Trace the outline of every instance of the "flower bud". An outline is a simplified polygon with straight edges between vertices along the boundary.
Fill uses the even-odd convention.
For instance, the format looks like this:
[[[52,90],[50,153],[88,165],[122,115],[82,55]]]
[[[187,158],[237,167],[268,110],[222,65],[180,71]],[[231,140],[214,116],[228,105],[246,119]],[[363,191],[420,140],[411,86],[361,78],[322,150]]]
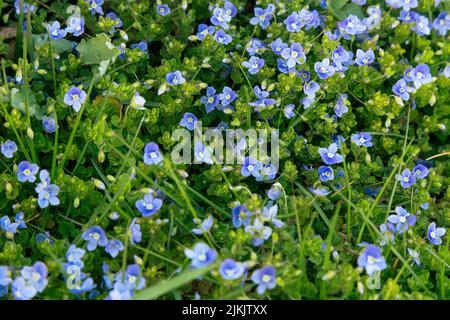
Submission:
[[[27,129],[27,135],[30,139],[34,139],[34,132],[29,126]]]

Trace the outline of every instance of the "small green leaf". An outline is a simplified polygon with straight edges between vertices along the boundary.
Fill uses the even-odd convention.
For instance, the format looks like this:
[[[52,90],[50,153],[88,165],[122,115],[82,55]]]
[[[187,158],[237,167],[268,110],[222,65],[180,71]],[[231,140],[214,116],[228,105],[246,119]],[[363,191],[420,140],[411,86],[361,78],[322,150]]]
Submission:
[[[191,270],[183,273],[167,281],[165,281],[154,286],[141,291],[134,296],[134,300],[147,300],[156,299],[161,296],[168,292],[172,291],[177,288],[188,283],[198,277],[218,267],[220,262],[215,263],[203,268]]]
[[[102,61],[113,60],[119,55],[120,51],[111,43],[111,39],[105,34],[98,34],[95,38],[87,40],[83,39],[76,48],[80,55],[83,64],[100,64]]]
[[[344,7],[347,4],[348,0],[328,0],[327,2],[329,7],[334,11],[337,11]]]

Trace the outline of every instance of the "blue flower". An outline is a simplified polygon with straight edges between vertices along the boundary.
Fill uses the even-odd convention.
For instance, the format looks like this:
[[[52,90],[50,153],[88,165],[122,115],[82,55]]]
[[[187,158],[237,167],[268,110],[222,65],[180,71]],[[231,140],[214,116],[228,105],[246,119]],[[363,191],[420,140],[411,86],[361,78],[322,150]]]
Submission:
[[[349,15],[347,18],[340,22],[338,24],[339,31],[346,36],[350,35],[352,36],[362,34],[367,30],[367,28],[360,20],[357,16],[353,15]]]
[[[9,285],[12,281],[11,274],[11,272],[7,266],[0,266],[0,287],[5,287]]]
[[[237,9],[233,3],[229,1],[225,1],[224,7],[225,11],[225,14],[230,16],[231,18],[235,17],[237,13]]]
[[[286,59],[287,61],[287,66],[290,68],[295,67],[297,63],[298,64],[300,65],[305,63],[306,61],[306,57],[304,53],[302,45],[298,43],[293,43],[291,46],[284,49],[283,50],[281,54],[282,58]]]
[[[27,283],[32,285],[38,292],[42,292],[48,284],[47,275],[48,271],[46,265],[40,261],[36,261],[32,266],[27,266],[22,268],[21,273],[22,277]]]
[[[260,69],[264,66],[265,62],[263,58],[255,57],[257,56],[253,56],[251,57],[250,57],[249,61],[244,61],[243,64],[248,70],[250,74],[254,74],[258,73]]]
[[[36,234],[35,239],[36,243],[42,243],[44,242],[49,244],[52,245],[54,244],[54,241],[52,240],[50,235],[48,231],[44,233],[40,233]]]
[[[194,234],[199,235],[206,233],[208,233],[212,226],[214,222],[212,215],[207,215],[209,216],[204,219],[206,220],[200,221],[194,218],[194,223],[198,224],[200,226],[191,230]]]
[[[100,226],[92,226],[84,231],[82,235],[82,239],[86,241],[88,241],[87,250],[90,251],[96,250],[97,246],[105,247],[108,243],[108,240],[104,231]]]
[[[371,30],[375,28],[380,26],[382,16],[382,12],[380,6],[376,5],[375,5],[367,7],[367,11],[368,17],[364,19],[363,18],[363,22],[369,30]]]
[[[415,24],[412,28],[411,26],[411,30],[416,31],[417,35],[421,36],[426,35],[430,35],[431,31],[431,26],[430,22],[427,17],[417,14],[415,16]]]
[[[332,192],[324,188],[318,187],[319,188],[314,188],[310,187],[309,190],[316,196],[325,196],[331,193]]]
[[[88,4],[90,13],[93,15],[99,13],[97,14],[103,15],[104,13],[102,8],[103,0],[88,0]]]
[[[185,83],[186,81],[181,72],[180,71],[176,71],[174,72],[168,73],[166,76],[166,80],[169,84],[174,85],[179,85]]]
[[[416,223],[416,216],[406,211],[403,207],[399,206],[398,205],[395,209],[396,215],[391,215],[388,217],[388,221],[394,225],[395,225],[396,229],[396,230],[400,235],[408,230],[410,226],[414,226]]]
[[[357,262],[359,267],[364,268],[369,276],[370,276],[376,272],[384,270],[387,266],[384,257],[382,256],[380,248],[374,245],[368,245],[363,251],[358,258]]]
[[[136,221],[138,219],[134,218],[131,223],[129,229],[130,238],[130,242],[132,245],[136,245],[136,244],[141,242],[142,240],[142,234],[140,226]]]
[[[104,299],[107,300],[130,300],[133,295],[133,291],[129,290],[127,286],[117,281],[114,285],[113,290],[110,291],[108,296]]]
[[[397,231],[394,225],[388,221],[386,224],[381,224],[380,227],[380,231],[382,234],[382,238],[380,242],[380,246],[384,246],[389,243],[394,243],[395,237],[395,233],[396,235]]]
[[[295,115],[294,111],[293,110],[295,109],[295,105],[293,104],[288,104],[283,110],[283,112],[286,118],[289,119],[293,118]]]
[[[312,82],[305,83],[303,87],[303,90],[306,95],[312,99],[314,99],[316,93],[320,88],[319,84],[315,81],[310,81]]]
[[[228,259],[224,260],[221,265],[218,271],[222,278],[226,280],[235,280],[239,278],[243,275],[246,270],[246,268],[245,264],[238,262],[237,262],[232,259],[228,258]]]
[[[135,264],[131,264],[133,265],[128,265],[124,275],[123,274],[122,272],[117,273],[116,278],[115,276],[115,281],[124,285],[128,290],[132,291],[136,289],[137,290],[141,290],[146,287],[146,283],[145,278],[141,275],[141,271],[139,265]]]
[[[190,131],[193,131],[196,126],[198,119],[194,114],[190,113],[185,113],[181,121],[180,120],[180,125],[186,128]]]
[[[409,11],[413,8],[416,8],[418,5],[418,0],[402,0],[401,3],[401,7],[403,7],[403,10],[408,11]]]
[[[348,108],[349,103],[348,96],[345,94],[340,94],[337,101],[335,106],[334,109],[335,114],[339,117],[342,117],[343,114],[347,113],[349,109]]]
[[[396,179],[399,181],[400,181],[401,186],[405,189],[408,188],[413,185],[416,181],[416,176],[408,169],[404,169],[401,175],[396,175]]]
[[[261,162],[251,157],[245,157],[242,166],[241,171],[241,175],[245,177],[247,177],[251,175],[257,178],[261,175],[259,171],[262,169],[263,165]]]
[[[324,163],[329,165],[331,164],[335,164],[343,162],[343,156],[337,153],[338,147],[336,143],[332,143],[328,148],[319,148],[319,153]]]
[[[18,165],[17,177],[20,182],[24,182],[28,181],[32,183],[35,182],[36,178],[35,175],[39,172],[39,168],[36,164],[30,163],[27,161],[21,161]]]
[[[22,212],[18,212],[15,216],[15,224],[16,222],[18,224],[18,228],[23,229],[27,228],[26,222],[24,218],[24,213]]]
[[[215,39],[218,43],[226,45],[232,42],[233,38],[222,29],[219,29],[215,34]]]
[[[37,289],[31,284],[26,281],[23,277],[17,277],[14,281],[11,286],[11,291],[14,298],[14,299],[19,300],[29,300],[33,298],[34,298],[37,293]]]
[[[353,53],[344,49],[343,47],[339,45],[332,53],[331,57],[333,62],[333,67],[339,72],[343,72],[347,70],[348,66],[352,64],[353,62],[352,57],[353,59]]]
[[[446,36],[447,33],[450,28],[450,14],[449,16],[447,12],[441,12],[438,16],[433,22],[433,29],[437,31],[439,35],[444,36]]]
[[[164,16],[170,13],[171,10],[167,5],[163,4],[159,4],[161,5],[157,5],[157,9],[156,10],[159,15]]]
[[[84,19],[82,16],[78,15],[71,15],[67,20],[67,25],[65,29],[66,32],[72,34],[77,37],[84,33]]]
[[[360,66],[364,66],[373,63],[373,62],[375,58],[373,50],[370,49],[365,52],[363,50],[359,49],[357,49],[356,54],[355,63]]]
[[[314,64],[314,68],[317,74],[321,79],[325,79],[332,76],[335,72],[335,69],[330,65],[330,61],[329,58],[326,58],[321,61],[323,62],[317,62]]]
[[[29,12],[27,11],[33,12],[36,10],[36,6],[32,4],[30,4],[24,1],[23,8],[24,6],[24,12],[25,14]],[[20,14],[21,4],[21,0],[15,0],[14,5],[16,14],[18,15]]]
[[[260,172],[260,176],[258,177],[256,177],[256,181],[270,181],[274,179],[278,171],[277,167],[276,167],[272,164],[265,164],[262,168]]]
[[[428,168],[423,165],[419,164],[420,165],[415,166],[412,171],[414,175],[417,179],[423,179],[428,176],[429,172]]]
[[[361,6],[365,5],[366,4],[366,0],[352,0],[352,2]]]
[[[308,109],[314,102],[314,99],[308,98],[310,97],[305,97],[300,100],[300,102],[303,106],[304,109]]]
[[[1,151],[4,156],[8,158],[13,158],[15,151],[16,153],[18,149],[16,143],[10,140],[8,140],[2,144],[1,147]]]
[[[255,16],[250,20],[250,24],[254,25],[258,25],[258,24],[262,27],[260,28],[266,29],[270,24],[270,22],[273,16],[273,11],[269,8],[263,9],[259,7],[255,7],[257,8],[254,8],[254,12]]]
[[[17,227],[18,229],[19,225],[17,222],[12,223],[9,217],[5,215],[6,216],[1,217],[0,220],[0,229],[6,233],[8,233],[15,234],[17,231]]]
[[[113,239],[109,241],[105,248],[105,251],[111,255],[111,257],[116,258],[119,253],[120,252],[124,250],[124,246],[122,242],[120,240],[116,239]]]
[[[269,198],[270,199],[274,201],[278,199],[281,195],[282,189],[280,184],[278,183],[276,183],[271,186],[271,188],[267,191],[267,195]]]
[[[272,205],[271,201],[270,200],[268,206],[263,207],[263,209],[261,217],[266,221],[271,223],[277,228],[281,228],[286,224],[277,218],[278,210],[278,205]]]
[[[359,132],[361,133],[353,134],[352,134],[351,138],[352,142],[353,142],[358,146],[372,147],[372,137],[369,133],[365,132]]]
[[[86,252],[84,249],[76,247],[76,245],[72,244],[69,248],[66,253],[66,257],[67,263],[65,266],[66,267],[70,265],[75,265],[79,267],[79,268],[83,268],[84,264],[82,260]]]
[[[318,173],[319,177],[322,182],[330,181],[334,179],[334,172],[332,168],[327,166],[320,166],[318,169]]]
[[[148,46],[147,42],[143,41],[139,41],[141,42],[131,44],[130,48],[133,49],[138,49],[144,52],[147,52],[148,48]]]
[[[251,235],[252,239],[252,244],[255,246],[259,246],[263,244],[265,240],[266,240],[270,237],[272,233],[272,229],[269,227],[264,225],[262,221],[258,218],[254,218],[253,225],[249,225],[245,227],[245,232]]]
[[[115,22],[114,26],[111,28],[110,33],[112,34],[116,32],[116,29],[114,28],[121,28],[123,25],[123,23],[121,19],[119,18],[115,12],[110,12],[106,14],[106,17]]]
[[[442,240],[441,237],[445,235],[446,231],[446,229],[441,227],[437,228],[435,222],[431,222],[429,226],[427,231],[427,235],[430,242],[435,245],[440,245],[442,244]]]
[[[223,106],[227,106],[231,103],[236,99],[237,95],[230,87],[226,86],[223,89],[222,93],[219,94],[219,97],[220,101]]]
[[[276,40],[271,43],[270,42],[270,46],[272,50],[275,54],[280,56],[283,50],[287,48],[288,48],[288,44],[284,43],[281,38],[277,38]]]
[[[288,67],[287,65],[287,61],[283,59],[277,59],[277,66],[280,71],[281,72],[285,74],[292,73],[296,71],[295,67]]]
[[[69,106],[72,106],[75,111],[78,112],[85,101],[86,97],[86,92],[75,86],[72,86],[67,92],[64,97],[64,103]]]
[[[206,266],[214,262],[217,258],[217,254],[215,250],[211,248],[207,245],[205,243],[199,242],[191,249],[185,249],[184,254],[191,260],[191,264],[193,268],[201,268]]]
[[[208,34],[213,35],[215,31],[215,27],[213,26],[209,26],[205,24],[199,24],[198,27],[198,31],[196,35],[198,40],[203,40]]]
[[[67,33],[67,31],[63,29],[60,28],[60,23],[57,21],[52,22],[54,23],[47,24],[47,30],[50,36],[50,38],[55,39],[60,39],[65,37]]]
[[[404,23],[409,24],[415,21],[417,15],[419,15],[416,12],[412,11],[406,11],[402,10],[398,19]]]
[[[298,13],[297,12],[293,12],[292,14],[287,17],[284,21],[286,28],[289,32],[299,32],[304,25],[300,19],[300,17]]]
[[[208,113],[209,113],[215,109],[219,103],[219,95],[216,94],[216,89],[215,91],[214,87],[208,86],[206,92],[206,96],[201,97],[200,102],[205,105],[206,111]]]
[[[230,28],[228,23],[230,22],[232,17],[230,16],[224,8],[217,7],[213,10],[213,14],[210,19],[210,20],[213,25],[219,26],[227,30]]]
[[[52,117],[44,116],[42,119],[42,126],[44,130],[45,131],[49,133],[54,133],[56,130],[57,125],[54,117]]]
[[[251,218],[252,214],[245,206],[241,205],[238,205],[233,208],[232,213],[232,222],[234,227],[237,228],[241,227],[242,225],[245,226],[249,226],[251,222]]]
[[[401,79],[396,82],[396,84],[392,87],[392,91],[403,100],[408,101],[410,97],[410,92],[411,94],[414,90],[414,88],[408,85],[406,81],[403,79]]]
[[[203,163],[212,164],[214,163],[212,157],[211,159],[211,155],[212,151],[211,148],[206,146],[200,142],[195,142],[194,147],[194,152],[195,162],[193,163]]]
[[[419,252],[411,249],[409,248],[407,248],[408,253],[409,255],[413,260],[415,264],[419,267],[420,267],[421,263],[420,264],[420,259]]]
[[[276,269],[272,266],[265,266],[264,268],[258,269],[254,271],[251,277],[252,281],[257,285],[257,293],[261,295],[267,290],[270,289],[268,290],[275,288],[276,284]]]
[[[162,162],[163,161],[163,157],[159,149],[159,147],[156,143],[152,142],[149,143],[144,146],[144,153],[143,160],[145,164],[150,165],[156,165]]]
[[[158,198],[154,198],[151,192],[150,192],[145,195],[143,199],[136,201],[135,205],[136,207],[141,213],[144,217],[148,217],[153,215],[158,211],[159,211],[162,206],[163,202],[162,200]]]
[[[431,82],[432,80],[431,74],[428,65],[424,64],[419,64],[419,65],[412,69],[411,72],[411,77],[414,84],[417,89],[421,87],[421,86]]]
[[[45,208],[50,205],[57,206],[60,202],[57,196],[59,192],[60,188],[54,184],[50,184],[50,178],[49,174],[47,170],[40,170],[40,178],[41,182],[36,186],[35,190],[38,194],[38,203],[41,208]]]

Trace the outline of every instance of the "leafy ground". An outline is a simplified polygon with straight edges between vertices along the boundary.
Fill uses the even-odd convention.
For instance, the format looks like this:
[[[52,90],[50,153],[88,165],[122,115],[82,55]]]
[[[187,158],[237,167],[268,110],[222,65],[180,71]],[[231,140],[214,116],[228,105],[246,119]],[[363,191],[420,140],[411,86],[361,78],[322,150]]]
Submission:
[[[450,299],[449,174],[450,82],[449,1],[433,0],[242,1],[173,0],[164,2],[100,0],[12,2],[0,0],[1,111],[0,144],[0,297],[7,299],[241,299]],[[243,164],[217,164],[206,141],[191,152],[202,164],[175,164],[169,156],[177,142],[171,139],[173,131],[184,127],[191,132],[200,120],[204,127],[280,130],[279,167],[263,164],[262,158],[246,158]]]

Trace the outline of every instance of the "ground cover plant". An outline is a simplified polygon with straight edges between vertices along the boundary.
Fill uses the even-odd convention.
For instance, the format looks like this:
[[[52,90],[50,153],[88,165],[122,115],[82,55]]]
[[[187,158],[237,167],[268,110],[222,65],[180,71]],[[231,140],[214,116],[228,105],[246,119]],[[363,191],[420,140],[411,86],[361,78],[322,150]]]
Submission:
[[[331,1],[157,0],[0,1],[0,48],[1,64],[0,111],[0,298],[7,299],[450,299],[449,115],[450,42],[448,37],[450,1],[440,0],[335,0]],[[262,145],[261,139],[239,138],[225,152],[244,153],[235,163],[225,162],[213,152],[220,139],[192,141],[188,161],[174,161],[172,154],[180,142],[172,137],[174,132],[196,133],[207,128],[220,135],[228,129],[266,131],[276,162],[267,162],[268,154],[249,152],[252,143]]]

